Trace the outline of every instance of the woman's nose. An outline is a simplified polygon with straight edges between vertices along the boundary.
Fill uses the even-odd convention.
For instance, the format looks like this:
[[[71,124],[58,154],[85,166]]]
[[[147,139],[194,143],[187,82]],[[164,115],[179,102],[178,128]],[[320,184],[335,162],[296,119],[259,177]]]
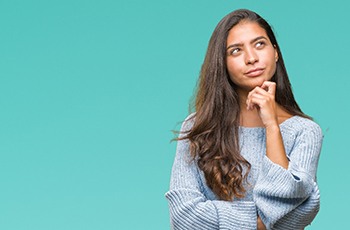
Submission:
[[[258,61],[258,57],[255,52],[251,50],[247,50],[246,55],[246,64],[253,64]]]

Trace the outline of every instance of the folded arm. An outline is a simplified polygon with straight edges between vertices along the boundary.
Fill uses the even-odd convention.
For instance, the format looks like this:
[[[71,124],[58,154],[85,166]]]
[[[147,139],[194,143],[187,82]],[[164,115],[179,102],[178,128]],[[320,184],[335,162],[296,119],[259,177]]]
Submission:
[[[255,202],[258,210],[258,214],[268,229],[301,229],[311,223],[319,209],[319,193],[316,181],[316,171],[323,138],[322,132],[319,126],[311,121],[304,119],[305,123],[297,124],[304,127],[299,128],[300,131],[295,135],[295,143],[289,155],[289,164],[287,170],[279,165],[272,162],[269,158],[265,156],[262,163],[260,174],[253,192]]]
[[[203,183],[201,178],[199,169],[195,161],[191,159],[189,151],[189,143],[185,140],[178,141],[175,159],[173,166],[170,185],[170,189],[166,194],[169,204],[172,229],[191,229],[202,230],[225,229],[256,229],[257,221],[257,211],[254,201],[225,201],[209,199],[204,190]]]

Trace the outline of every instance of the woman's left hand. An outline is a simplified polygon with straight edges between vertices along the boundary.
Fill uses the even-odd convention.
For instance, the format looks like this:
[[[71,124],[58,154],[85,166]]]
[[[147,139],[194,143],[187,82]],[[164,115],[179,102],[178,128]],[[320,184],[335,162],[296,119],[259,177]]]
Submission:
[[[258,86],[253,89],[248,95],[246,103],[247,103],[247,109],[249,110],[253,110],[255,106],[258,109],[260,117],[265,127],[274,126],[274,125],[278,125],[277,112],[277,106],[275,100],[276,83],[274,82],[269,81],[265,81],[262,86]]]

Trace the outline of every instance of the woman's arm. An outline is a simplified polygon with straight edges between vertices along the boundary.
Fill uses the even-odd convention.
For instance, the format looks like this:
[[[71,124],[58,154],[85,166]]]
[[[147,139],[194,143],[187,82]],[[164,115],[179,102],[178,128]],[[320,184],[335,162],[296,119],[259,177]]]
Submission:
[[[294,146],[290,154],[288,160],[285,150],[281,132],[278,126],[277,119],[276,104],[274,99],[275,87],[275,83],[269,82],[265,82],[262,87],[255,88],[248,96],[247,104],[249,109],[254,105],[259,106],[259,114],[266,128],[266,155],[263,160],[260,173],[253,192],[255,201],[258,209],[258,214],[268,229],[301,229],[312,222],[319,209],[319,194],[315,178],[317,166],[323,138],[322,132],[319,126],[310,120],[303,118],[300,124],[295,124],[294,130],[298,132],[294,137],[286,137],[289,138],[294,138]]]
[[[319,126],[310,120],[301,118],[295,123],[291,129],[300,130],[293,135],[289,133],[284,137],[295,140],[289,156],[290,162],[287,170],[274,163],[269,158],[264,157],[261,168],[260,173],[253,191],[253,195],[258,209],[258,214],[266,225],[267,229],[301,229],[310,224],[318,212],[320,203],[320,197],[318,187],[316,183],[316,172],[323,139],[323,135]]]
[[[243,202],[235,201],[231,202],[215,200],[209,200],[206,195],[201,180],[200,172],[195,162],[191,160],[189,149],[189,143],[185,139],[178,142],[175,160],[173,165],[170,186],[170,190],[166,194],[169,204],[172,229],[191,229],[202,230],[225,229],[256,229],[257,225],[257,212],[256,207],[253,201],[247,201]],[[188,120],[182,128],[182,131],[190,129]]]
[[[251,91],[248,95],[247,100],[247,107],[249,111],[257,107],[261,120],[266,130],[266,156],[273,162],[283,167],[284,168],[288,168],[288,161],[284,147],[282,137],[279,126],[277,111],[277,105],[275,99],[276,83],[267,81],[265,81],[261,87],[257,87]]]

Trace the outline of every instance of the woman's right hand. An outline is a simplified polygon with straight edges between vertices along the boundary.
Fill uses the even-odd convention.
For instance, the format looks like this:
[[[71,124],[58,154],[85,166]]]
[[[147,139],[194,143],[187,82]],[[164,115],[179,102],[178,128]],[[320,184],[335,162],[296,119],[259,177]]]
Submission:
[[[266,230],[266,228],[260,217],[258,215],[257,222],[257,230]]]

